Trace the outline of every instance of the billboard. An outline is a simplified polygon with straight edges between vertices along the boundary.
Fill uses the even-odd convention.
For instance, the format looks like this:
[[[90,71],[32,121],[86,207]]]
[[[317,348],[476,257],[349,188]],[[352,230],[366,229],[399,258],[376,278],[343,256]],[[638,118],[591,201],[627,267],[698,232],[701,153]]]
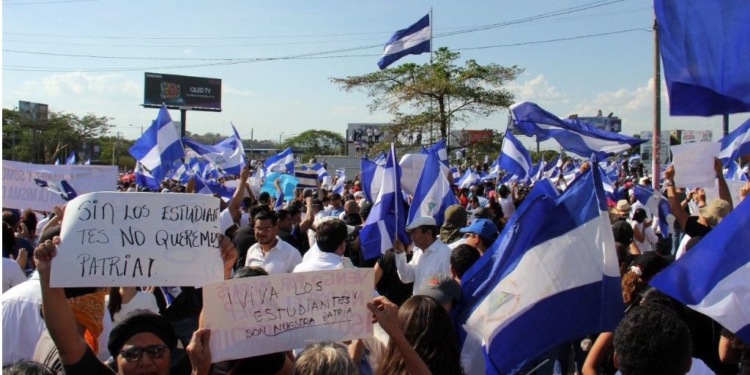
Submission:
[[[188,109],[204,111],[221,111],[221,80],[219,79],[152,73],[146,72],[145,76],[144,95],[144,107],[160,107],[163,103],[170,109]]]
[[[622,121],[617,117],[604,117],[600,116],[594,117],[580,117],[575,118],[584,123],[590,124],[599,129],[611,132],[620,133],[622,126]]]
[[[712,130],[681,130],[681,144],[686,144],[700,142],[712,142]]]
[[[24,101],[19,101],[19,112],[22,118],[36,122],[45,122],[48,118],[48,105],[44,104]]]
[[[640,146],[640,153],[642,162],[645,170],[651,173],[652,153],[652,141],[651,141],[653,132],[649,131],[640,131],[640,139],[648,139],[648,142],[642,143]],[[666,164],[670,158],[670,131],[661,131],[660,141],[659,156],[661,165]]]
[[[450,139],[450,144],[453,148],[457,146],[466,147],[480,143],[488,143],[492,141],[493,131],[489,129],[479,130],[467,130],[452,130],[449,135]]]

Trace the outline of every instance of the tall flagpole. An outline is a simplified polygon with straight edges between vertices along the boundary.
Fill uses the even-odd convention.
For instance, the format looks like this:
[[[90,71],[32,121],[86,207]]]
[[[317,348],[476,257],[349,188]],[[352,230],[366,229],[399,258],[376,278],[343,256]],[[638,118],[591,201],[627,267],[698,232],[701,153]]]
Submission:
[[[654,40],[654,90],[652,142],[652,189],[657,190],[660,188],[659,183],[661,172],[660,168],[661,124],[661,71],[659,31],[659,24],[655,17],[653,26]]]
[[[393,164],[392,169],[394,185],[393,187],[394,191],[394,202],[395,220],[396,224],[394,227],[394,241],[398,240],[399,226],[402,225],[406,226],[406,223],[399,223],[399,205],[402,205],[401,200],[403,200],[403,194],[398,194],[398,190],[397,188],[400,183],[396,169],[396,165],[398,165],[398,161],[396,161],[395,147],[394,143],[391,143],[390,154]],[[387,168],[387,162],[386,165]]]
[[[429,14],[430,40],[430,63],[432,66],[433,60],[433,26],[434,28],[433,21],[433,10],[431,6]],[[434,141],[434,133],[433,135],[434,127],[434,121],[432,118],[430,121],[430,142]],[[430,111],[432,112],[433,105],[431,101]],[[446,150],[448,150],[448,146],[446,143]]]

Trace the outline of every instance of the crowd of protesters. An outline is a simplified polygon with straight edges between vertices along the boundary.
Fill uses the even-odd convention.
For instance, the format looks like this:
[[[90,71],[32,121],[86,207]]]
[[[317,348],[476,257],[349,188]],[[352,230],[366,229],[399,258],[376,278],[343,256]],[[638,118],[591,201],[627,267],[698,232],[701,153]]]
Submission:
[[[461,276],[492,246],[532,186],[522,182],[498,183],[499,178],[453,189],[459,204],[446,208],[444,223],[437,223],[433,217],[417,217],[406,228],[412,244],[397,243],[377,259],[364,259],[358,235],[371,210],[358,177],[345,183],[342,193],[333,193],[328,186],[295,190],[295,195],[278,207],[269,193],[254,193],[247,183],[250,170],[243,168],[236,191],[229,201],[216,197],[233,222],[223,235],[219,252],[225,266],[225,279],[354,267],[373,267],[377,297],[367,304],[376,323],[375,337],[347,342],[313,342],[297,353],[289,351],[212,364],[209,344],[210,330],[198,327],[203,305],[201,288],[179,287],[51,288],[50,273],[64,215],[64,206],[38,217],[34,212],[3,209],[3,374],[126,374],[484,374],[482,349],[461,344],[449,311],[461,297]],[[666,169],[662,186],[675,218],[668,233],[660,233],[653,214],[639,204],[632,193],[635,184],[652,184],[642,171],[622,171],[616,181],[610,212],[622,278],[623,308],[627,314],[615,331],[598,333],[558,345],[522,371],[534,370],[535,374],[613,374],[619,369],[622,374],[682,374],[704,368],[716,374],[750,374],[750,348],[714,321],[646,285],[653,276],[693,246],[732,210],[733,203],[718,162],[719,197],[709,202],[701,189],[687,191],[674,185],[675,169]],[[194,181],[183,185],[171,180],[164,181],[159,194],[194,193]],[[119,182],[118,189],[124,192],[144,191],[130,182]],[[750,188],[746,183],[740,194],[743,199]],[[589,167],[584,161],[581,171]]]

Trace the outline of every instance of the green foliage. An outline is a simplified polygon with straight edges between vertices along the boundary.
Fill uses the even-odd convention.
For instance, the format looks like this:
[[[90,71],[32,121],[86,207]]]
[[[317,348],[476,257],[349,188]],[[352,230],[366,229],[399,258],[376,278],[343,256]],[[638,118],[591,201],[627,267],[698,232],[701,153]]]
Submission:
[[[499,110],[510,106],[514,99],[513,94],[502,88],[503,84],[516,78],[524,70],[517,67],[504,67],[497,64],[479,65],[474,59],[469,59],[460,67],[456,63],[461,55],[443,46],[435,52],[433,62],[420,65],[409,63],[363,75],[329,79],[346,92],[357,90],[363,91],[373,100],[369,106],[370,111],[385,110],[394,117],[392,122],[393,132],[402,133],[420,131],[425,135],[431,124],[435,124],[442,139],[446,139],[449,126],[465,123],[475,117],[486,117]]]
[[[323,155],[339,155],[343,154],[345,139],[342,135],[331,131],[323,130],[309,130],[288,138],[282,143],[281,148],[293,147],[293,149],[302,151],[301,160],[307,160],[311,158]]]
[[[81,117],[73,114],[61,112],[51,112],[47,121],[34,121],[22,117],[18,110],[3,108],[3,159],[45,164],[53,163],[56,158],[64,159],[71,150],[82,151],[84,142],[92,142],[107,134],[113,126],[109,123],[112,119],[108,117],[99,117],[90,113]]]

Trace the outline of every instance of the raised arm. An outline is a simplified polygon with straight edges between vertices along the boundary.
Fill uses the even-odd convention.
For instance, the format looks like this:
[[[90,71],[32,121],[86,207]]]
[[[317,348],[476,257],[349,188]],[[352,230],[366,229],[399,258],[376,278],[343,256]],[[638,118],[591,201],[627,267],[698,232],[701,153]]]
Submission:
[[[71,365],[80,361],[86,353],[88,345],[78,332],[77,324],[72,310],[66,299],[63,288],[50,288],[50,272],[52,260],[56,255],[58,239],[54,241],[48,240],[35,249],[34,254],[40,278],[42,297],[42,309],[47,329],[59,352],[60,361],[64,365]]]
[[[233,195],[228,204],[227,210],[228,209],[233,220],[238,221],[241,215],[240,206],[242,201],[244,197],[244,187],[249,176],[249,170],[246,165],[241,168],[240,176],[237,187]]]
[[[689,217],[687,213],[682,207],[677,197],[674,182],[675,173],[674,166],[670,165],[664,173],[665,178],[664,182],[667,192],[667,196],[671,213],[674,215],[676,221],[680,227],[684,229]]]
[[[405,337],[399,326],[398,319],[398,306],[394,304],[385,297],[381,296],[376,298],[371,302],[367,303],[367,307],[373,313],[373,323],[379,323],[389,336],[392,344],[396,346],[403,358],[408,373],[412,375],[421,375],[432,374],[423,359],[417,353]]]
[[[300,224],[299,229],[300,227],[300,232],[305,233],[312,227],[314,221],[314,217],[312,209],[312,203],[313,199],[311,195],[310,197],[305,198],[306,207],[306,211],[305,218]]]
[[[721,162],[718,158],[714,158],[714,169],[716,173],[716,177],[718,181],[718,192],[719,198],[728,202],[731,210],[734,207],[732,197],[727,184],[724,178],[723,173],[723,166]]]

